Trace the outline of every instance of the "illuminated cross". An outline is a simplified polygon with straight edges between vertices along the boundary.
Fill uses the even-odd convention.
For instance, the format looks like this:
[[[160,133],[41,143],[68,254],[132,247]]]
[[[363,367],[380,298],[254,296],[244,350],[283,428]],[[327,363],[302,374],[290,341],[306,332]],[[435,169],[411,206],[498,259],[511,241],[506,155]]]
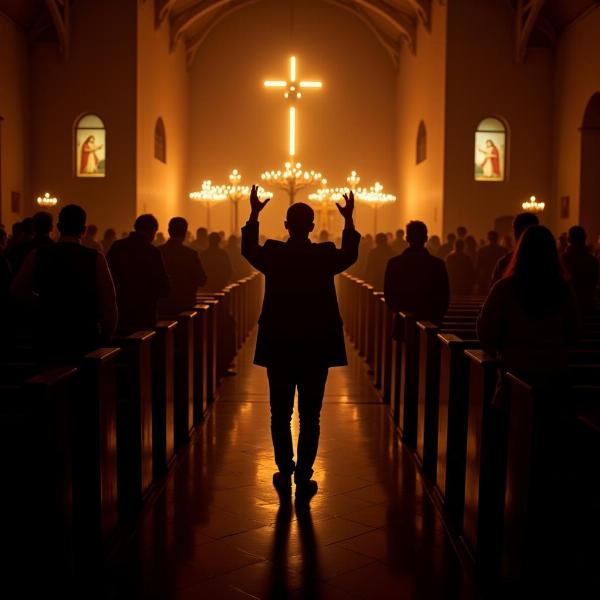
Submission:
[[[302,98],[302,90],[309,89],[321,89],[324,84],[320,81],[297,81],[297,59],[293,55],[290,59],[290,72],[289,81],[276,81],[270,80],[264,81],[265,88],[272,88],[285,89],[284,98],[290,102],[289,113],[289,155],[291,159],[296,155],[296,101]]]

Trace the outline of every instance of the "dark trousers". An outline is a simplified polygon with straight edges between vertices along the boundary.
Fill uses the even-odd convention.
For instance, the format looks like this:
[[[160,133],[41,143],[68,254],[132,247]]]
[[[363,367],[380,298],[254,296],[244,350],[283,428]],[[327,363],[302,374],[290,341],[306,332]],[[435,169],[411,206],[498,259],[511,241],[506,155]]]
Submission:
[[[280,472],[291,475],[295,470],[295,481],[309,480],[313,473],[313,465],[316,457],[320,432],[320,414],[328,371],[328,367],[268,367],[267,372],[270,390],[271,430],[276,463]],[[297,465],[295,465],[291,428],[291,421],[293,413],[296,387],[298,391],[298,405],[300,425],[297,453]]]

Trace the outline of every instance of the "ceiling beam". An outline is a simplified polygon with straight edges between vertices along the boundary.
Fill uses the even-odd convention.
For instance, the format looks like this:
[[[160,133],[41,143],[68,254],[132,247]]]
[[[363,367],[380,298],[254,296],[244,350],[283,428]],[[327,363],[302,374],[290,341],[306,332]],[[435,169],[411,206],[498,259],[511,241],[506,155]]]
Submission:
[[[344,0],[324,0],[327,2],[342,9],[347,11],[355,16],[363,22],[375,36],[379,42],[384,48],[390,57],[395,67],[397,67],[401,48],[401,42],[393,38],[381,29],[367,12],[356,6]]]
[[[351,0],[355,4],[380,17],[392,27],[408,44],[413,54],[416,52],[416,22],[412,20],[401,12],[397,11],[381,0]]]
[[[540,15],[541,10],[545,3],[545,0],[517,0],[516,29],[516,57],[517,63],[523,63],[526,57],[528,44],[532,33]]]
[[[70,43],[70,0],[46,0],[46,5],[50,14],[53,24],[58,36],[59,44],[59,48],[61,53],[65,59],[69,57]]]
[[[431,27],[431,0],[408,0],[411,6],[418,16],[419,20],[428,31]]]
[[[155,24],[158,29],[164,20],[168,17],[174,8],[176,4],[177,0],[155,0]]]

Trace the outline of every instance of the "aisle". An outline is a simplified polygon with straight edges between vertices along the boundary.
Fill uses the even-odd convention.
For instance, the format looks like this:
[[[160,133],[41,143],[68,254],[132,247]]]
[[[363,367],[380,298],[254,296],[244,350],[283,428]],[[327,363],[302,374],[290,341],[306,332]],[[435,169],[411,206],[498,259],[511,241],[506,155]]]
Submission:
[[[269,428],[268,388],[264,370],[251,365],[253,338],[238,356],[238,375],[227,380],[221,390],[221,398],[199,436],[170,475],[166,487],[144,513],[133,539],[121,552],[110,574],[109,598],[198,599],[304,598],[308,600],[354,598],[406,600],[471,598],[460,563],[409,456],[393,440],[386,411],[379,402],[358,360],[350,349],[351,366],[331,371],[323,410],[320,451],[315,470],[320,489],[308,510],[296,510],[292,503],[281,505],[270,480],[274,469]]]

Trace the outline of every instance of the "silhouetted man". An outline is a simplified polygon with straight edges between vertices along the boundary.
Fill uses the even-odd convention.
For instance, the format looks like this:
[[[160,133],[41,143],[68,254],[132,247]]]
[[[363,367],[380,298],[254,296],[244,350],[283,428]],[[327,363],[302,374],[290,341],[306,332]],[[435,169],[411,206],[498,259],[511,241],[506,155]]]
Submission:
[[[192,241],[191,246],[197,252],[198,256],[208,248],[208,233],[207,229],[203,227],[199,227],[196,231],[196,238]]]
[[[252,271],[251,267],[247,260],[241,255],[241,247],[239,237],[232,235],[228,238],[225,250],[229,257],[232,268],[232,279],[236,281],[245,277],[249,276]]]
[[[86,212],[78,205],[67,205],[60,211],[58,225],[60,238],[58,243],[37,248],[29,254],[12,284],[11,291],[17,298],[31,300],[36,297],[39,304],[39,316],[36,332],[36,346],[41,360],[45,363],[75,362],[85,354],[98,348],[102,343],[108,343],[113,335],[117,319],[114,285],[104,256],[97,251],[84,247],[80,241],[85,230]]]
[[[372,285],[376,291],[383,291],[385,271],[389,260],[394,255],[394,251],[388,243],[388,236],[384,233],[378,233],[375,238],[375,247],[369,253],[367,259],[367,265],[365,278],[366,282]]]
[[[396,232],[396,236],[392,244],[392,249],[396,255],[400,254],[408,247],[408,243],[405,239],[405,231],[402,229],[398,229]]]
[[[98,251],[102,252],[103,249],[101,244],[95,240],[98,232],[98,228],[95,224],[91,224],[87,226],[85,235],[82,239],[82,244],[87,247]]]
[[[489,243],[478,250],[476,264],[476,277],[478,285],[478,290],[480,294],[487,294],[492,280],[492,274],[497,263],[506,253],[506,249],[499,245],[498,240],[499,237],[498,232],[492,230],[488,232],[487,238]]]
[[[314,230],[314,210],[304,203],[294,203],[288,210],[285,226],[290,236],[287,242],[268,240],[260,247],[258,215],[267,203],[259,200],[256,186],[252,186],[250,217],[242,232],[242,253],[254,267],[265,275],[265,293],[260,320],[254,364],[266,367],[270,386],[271,429],[276,461],[279,471],[274,474],[273,482],[278,491],[285,494],[291,491],[291,475],[294,474],[297,497],[308,498],[315,494],[318,486],[312,477],[320,433],[320,414],[329,367],[347,365],[342,321],[338,307],[333,276],[345,270],[357,260],[360,235],[355,231],[353,221],[354,195],[345,196],[345,206],[336,205],[345,220],[341,250],[331,242],[320,244],[311,243],[308,235]],[[290,424],[293,412],[296,387],[299,397],[300,431],[295,465]]]
[[[221,237],[219,233],[213,232],[208,237],[209,248],[200,254],[200,259],[207,276],[207,280],[203,290],[210,292],[217,292],[222,290],[231,280],[233,269],[229,257],[226,251],[220,247],[221,241]]]
[[[525,230],[530,226],[539,224],[539,219],[534,213],[524,212],[516,216],[513,221],[513,231],[516,244]],[[497,262],[492,275],[491,287],[495,283],[502,278],[512,260],[514,251],[508,252],[501,258]]]
[[[159,299],[169,294],[169,282],[160,250],[152,245],[159,224],[153,215],[147,214],[138,217],[135,222],[133,231],[125,238],[114,242],[107,256],[108,261],[116,287],[119,316],[118,332],[122,335],[129,335],[137,331],[152,329],[157,323],[157,304]]]
[[[453,233],[449,233],[447,236],[447,241],[440,247],[438,255],[440,259],[445,259],[448,254],[454,250],[454,246],[456,239],[456,235]]]
[[[562,261],[569,276],[571,284],[576,295],[582,312],[591,312],[595,305],[595,295],[599,277],[599,261],[592,253],[586,243],[587,234],[582,226],[574,226],[569,229],[568,236],[568,246],[562,257]]]
[[[448,308],[450,295],[448,275],[444,261],[431,255],[425,247],[428,238],[426,225],[420,221],[411,221],[406,228],[409,247],[399,256],[393,257],[388,263],[385,275],[384,291],[385,301],[394,314],[401,311],[415,314],[417,319],[429,321],[440,326]],[[396,323],[393,336],[398,340],[402,334]]]
[[[198,287],[203,285],[206,281],[206,276],[196,251],[184,245],[188,227],[187,221],[181,217],[176,217],[171,219],[168,226],[169,240],[159,248],[162,255],[170,283],[170,291],[167,297],[159,301],[159,313],[167,315],[174,315],[192,308],[196,302],[196,294]]]
[[[471,258],[465,253],[464,248],[465,244],[462,239],[457,239],[455,243],[454,249],[446,258],[446,266],[450,283],[450,287],[452,295],[468,295],[473,293],[475,278],[475,270]]]
[[[23,223],[27,222],[25,229],[26,234],[21,243],[14,245],[7,255],[13,274],[16,274],[30,252],[35,249],[48,246],[54,243],[50,237],[53,227],[53,218],[50,213],[43,211],[39,211],[31,218],[24,220]],[[34,235],[30,235],[30,231],[29,226],[33,234]]]

